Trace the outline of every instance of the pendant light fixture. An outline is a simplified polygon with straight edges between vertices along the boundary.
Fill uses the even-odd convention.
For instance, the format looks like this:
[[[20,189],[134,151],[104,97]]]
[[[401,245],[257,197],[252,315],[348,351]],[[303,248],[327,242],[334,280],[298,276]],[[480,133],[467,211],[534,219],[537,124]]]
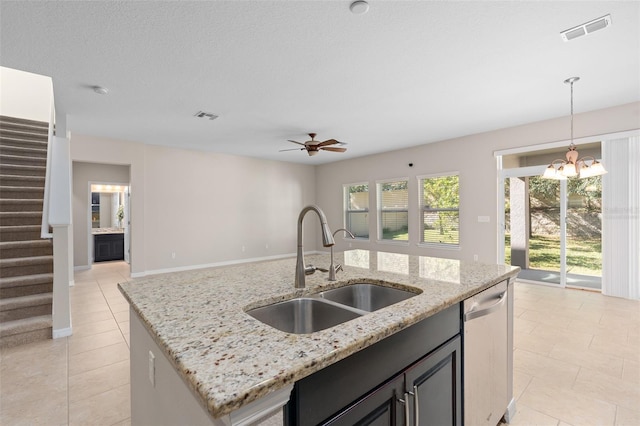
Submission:
[[[601,163],[591,156],[586,156],[582,158],[578,158],[579,154],[573,141],[574,134],[573,130],[574,128],[573,123],[574,119],[573,106],[573,84],[579,80],[579,77],[570,77],[563,82],[571,85],[571,140],[570,145],[566,154],[566,160],[559,159],[553,160],[547,168],[542,176],[543,178],[559,180],[564,180],[570,177],[574,177],[583,178],[602,175],[607,172]],[[590,161],[589,165],[586,161]]]

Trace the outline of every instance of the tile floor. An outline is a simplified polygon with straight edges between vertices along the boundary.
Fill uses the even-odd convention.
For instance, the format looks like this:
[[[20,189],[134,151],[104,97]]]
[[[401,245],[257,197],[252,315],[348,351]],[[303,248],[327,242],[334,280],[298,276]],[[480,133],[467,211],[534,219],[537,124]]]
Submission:
[[[511,425],[553,425],[557,426],[610,425],[640,426],[640,302],[602,296],[597,293],[517,283],[515,297],[514,395],[517,400],[517,413]],[[117,288],[116,283],[129,279],[128,266],[121,261],[94,265],[93,270],[75,273],[75,286],[70,289],[74,332],[73,336],[2,350],[0,354],[0,425],[130,425],[128,344],[129,332],[128,306]],[[269,425],[277,424],[275,418],[268,421]]]

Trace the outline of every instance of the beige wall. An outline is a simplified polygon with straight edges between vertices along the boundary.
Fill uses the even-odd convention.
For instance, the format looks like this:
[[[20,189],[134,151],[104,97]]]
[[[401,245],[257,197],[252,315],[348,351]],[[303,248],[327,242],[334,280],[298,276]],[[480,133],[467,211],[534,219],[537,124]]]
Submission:
[[[221,154],[168,148],[73,134],[71,148],[72,160],[79,161],[107,162],[114,164],[130,164],[131,200],[131,263],[133,275],[244,260],[252,260],[294,254],[296,249],[296,226],[298,214],[304,206],[316,202],[314,167]],[[317,217],[305,220],[305,250],[315,250],[318,230]]]
[[[83,268],[90,266],[91,263],[89,235],[89,219],[88,214],[90,208],[89,189],[89,182],[105,182],[129,185],[129,166],[103,164],[80,162],[74,161],[72,168],[72,212],[74,256],[73,257],[74,267]]]
[[[317,193],[317,202],[326,212],[332,230],[343,226],[343,195],[342,188],[344,184],[370,182],[370,241],[359,241],[336,239],[338,250],[351,247],[472,260],[476,253],[480,261],[497,262],[497,177],[495,151],[565,140],[568,135],[568,117],[554,119],[405,149],[318,166],[316,171]],[[416,176],[450,172],[460,172],[460,250],[427,248],[417,246],[419,225],[418,204],[418,188]],[[409,178],[409,211],[414,213],[409,216],[410,240],[408,245],[384,243],[377,243],[376,238],[375,181],[396,178]],[[576,115],[574,123],[576,138],[605,134],[640,128],[640,102]],[[478,216],[489,216],[490,223],[478,223]]]

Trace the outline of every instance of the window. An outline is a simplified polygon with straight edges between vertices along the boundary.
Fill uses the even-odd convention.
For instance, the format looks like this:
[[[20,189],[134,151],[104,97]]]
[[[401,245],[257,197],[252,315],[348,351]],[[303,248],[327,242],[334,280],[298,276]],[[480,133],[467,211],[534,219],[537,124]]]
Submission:
[[[400,180],[398,181],[390,181],[378,183],[379,223],[379,240],[408,241],[408,180]]]
[[[345,209],[345,228],[352,232],[358,238],[369,239],[369,193],[368,184],[364,184],[344,185]]]
[[[459,246],[459,175],[451,175],[431,177],[419,177],[419,185],[421,189],[421,207],[420,205],[422,226],[423,230],[421,238],[421,242],[431,244],[442,244],[454,246]]]

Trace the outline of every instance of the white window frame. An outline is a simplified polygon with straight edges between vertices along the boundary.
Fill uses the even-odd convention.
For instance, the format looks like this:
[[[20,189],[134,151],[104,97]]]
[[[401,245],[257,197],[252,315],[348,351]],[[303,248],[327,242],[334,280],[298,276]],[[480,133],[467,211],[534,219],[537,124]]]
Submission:
[[[417,245],[421,247],[436,248],[440,249],[457,250],[461,250],[462,237],[460,223],[460,206],[462,202],[460,194],[460,171],[449,171],[451,172],[446,172],[416,176],[418,188],[418,214],[419,218],[418,222],[420,227],[418,239],[419,241]],[[424,239],[424,230],[423,232],[424,220],[423,216],[424,208],[423,202],[424,200],[424,187],[422,180],[427,179],[445,177],[449,177],[455,175],[458,179],[458,195],[459,201],[457,209],[458,213],[458,240],[457,244],[447,243],[425,242]]]
[[[409,191],[409,177],[400,177],[398,178],[394,178],[381,180],[377,180],[375,189],[376,191],[376,203],[377,223],[376,225],[377,243],[387,244],[407,246],[411,237],[410,232],[409,207],[410,194]],[[407,240],[397,240],[383,239],[382,218],[382,203],[381,188],[384,183],[398,182],[403,181],[407,182],[407,228],[408,228],[407,232],[408,236]]]
[[[355,238],[359,240],[370,241],[370,226],[371,208],[369,207],[365,210],[349,210],[350,201],[349,198],[349,188],[354,186],[358,186],[367,185],[367,196],[369,200],[369,206],[370,202],[371,186],[369,182],[359,182],[357,183],[343,184],[343,227],[351,232],[353,232],[349,225],[350,225],[349,221],[347,217],[350,212],[363,213],[368,213],[367,224],[367,237],[361,236],[354,232]],[[345,233],[338,234],[341,235],[345,238]]]

